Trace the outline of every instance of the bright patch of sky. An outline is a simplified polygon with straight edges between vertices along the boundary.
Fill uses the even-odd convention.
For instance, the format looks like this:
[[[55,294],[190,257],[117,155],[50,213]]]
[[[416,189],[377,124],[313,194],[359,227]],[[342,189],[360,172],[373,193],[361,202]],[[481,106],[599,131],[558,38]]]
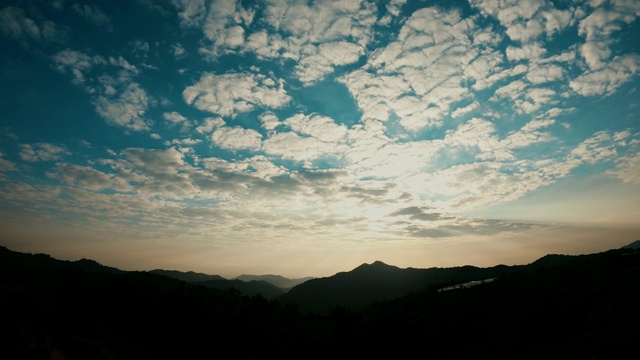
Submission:
[[[530,260],[553,249],[581,249],[578,239],[563,247],[543,247],[530,239],[556,228],[555,236],[592,233],[593,224],[612,230],[600,246],[605,249],[636,240],[626,237],[640,218],[639,45],[640,3],[634,0],[550,1],[525,0],[417,1],[275,1],[192,0],[112,2],[62,0],[38,3],[14,0],[0,4],[0,206],[3,243],[30,251],[51,251],[70,258],[80,243],[96,257],[128,267],[173,267],[224,274],[245,269],[294,275],[326,275],[377,259],[403,266],[455,265]],[[584,189],[590,204],[606,203],[612,213],[605,217],[598,206],[586,206],[574,189]],[[462,245],[500,254],[481,260],[471,251],[461,252]],[[147,261],[123,253],[153,249]],[[531,254],[531,258],[509,255],[509,251]]]

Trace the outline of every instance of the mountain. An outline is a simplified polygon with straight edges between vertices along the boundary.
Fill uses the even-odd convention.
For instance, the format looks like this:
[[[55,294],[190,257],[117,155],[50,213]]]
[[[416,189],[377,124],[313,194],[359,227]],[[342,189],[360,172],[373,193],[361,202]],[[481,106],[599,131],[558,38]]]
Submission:
[[[257,280],[265,281],[287,291],[293,287],[312,279],[314,277],[309,277],[294,279],[290,279],[277,275],[267,274],[269,275],[249,275],[243,274],[233,279],[241,280],[247,282]]]
[[[424,269],[408,268],[404,269],[386,264],[380,261],[376,261],[370,264],[365,263],[348,272],[340,272],[330,277],[311,279],[293,288],[287,293],[277,299],[285,303],[289,302],[298,304],[303,311],[311,311],[325,313],[332,307],[343,306],[355,309],[361,309],[373,302],[378,301],[389,300],[406,295],[412,292],[422,290],[428,287],[439,286],[443,287],[452,284],[497,277],[509,267],[502,265],[489,268],[481,268],[470,266],[465,266],[450,268],[436,268]]]
[[[376,261],[327,278],[310,280],[292,289],[293,293],[315,283],[333,286],[334,304],[325,314],[300,311],[301,306],[280,299],[269,301],[260,295],[248,296],[235,291],[218,290],[147,272],[123,271],[101,265],[91,260],[61,261],[44,254],[23,254],[0,247],[0,311],[5,329],[11,329],[0,340],[3,357],[19,359],[136,359],[225,358],[234,359],[324,357],[381,358],[418,356],[429,359],[591,359],[621,358],[635,351],[640,319],[640,251],[622,248],[599,253],[574,256],[548,255],[528,265],[481,268],[466,266],[451,268],[403,269]],[[440,291],[442,287],[481,277],[490,278],[497,272],[496,280],[472,287]],[[369,296],[388,298],[361,306]],[[357,304],[358,308],[347,307],[345,299]],[[354,289],[360,289],[364,295],[358,298]],[[405,295],[395,295],[416,288]]]
[[[640,249],[640,240],[637,240],[627,245],[622,247],[622,249]]]
[[[213,280],[225,280],[224,278],[218,275],[210,275],[191,271],[183,272],[175,270],[170,270],[156,269],[148,271],[149,273],[161,275],[166,276],[173,278],[191,283]]]
[[[245,281],[236,279],[232,280],[222,279],[217,280],[211,280],[195,282],[193,284],[215,289],[226,290],[236,290],[245,295],[255,295],[259,294],[269,300],[276,298],[284,294],[286,291],[268,282],[259,280]]]
[[[375,354],[391,348],[385,344],[402,344],[405,353],[428,351],[428,357],[435,359],[614,359],[625,358],[627,352],[634,353],[640,327],[640,253],[630,249],[615,249],[599,253],[576,256],[550,256],[542,259],[567,260],[550,266],[542,266],[530,271],[532,267],[514,267],[514,271],[505,273],[493,282],[469,288],[442,292],[422,291],[386,302],[375,303],[359,316],[365,319],[366,326],[353,326],[352,331],[360,336],[352,341],[353,345],[375,344],[367,349]]]
[[[255,295],[259,294],[269,300],[277,297],[285,293],[285,290],[270,283],[262,280],[245,281],[238,279],[229,280],[217,275],[211,275],[189,271],[190,272],[184,272],[173,270],[168,270],[157,269],[149,271],[149,273],[165,276],[190,283],[196,285],[202,286],[214,289],[227,290],[233,289],[244,295]]]

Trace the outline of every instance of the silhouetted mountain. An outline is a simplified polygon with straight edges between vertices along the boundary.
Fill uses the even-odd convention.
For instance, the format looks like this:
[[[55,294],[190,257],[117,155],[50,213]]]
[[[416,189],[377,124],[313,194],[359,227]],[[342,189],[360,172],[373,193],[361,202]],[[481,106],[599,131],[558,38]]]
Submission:
[[[194,282],[194,284],[204,286],[209,288],[225,290],[236,290],[245,295],[255,295],[259,294],[268,300],[273,299],[285,293],[285,290],[265,281],[261,281],[255,280],[246,282],[241,280],[235,279],[233,280],[219,279],[217,280],[210,280],[198,282]]]
[[[148,272],[155,274],[169,277],[197,285],[214,289],[239,291],[241,294],[250,296],[259,294],[267,299],[272,299],[286,293],[284,290],[268,282],[262,281],[245,281],[237,279],[231,280],[226,279],[218,275],[209,275],[201,273],[196,273],[191,271],[187,272],[183,272],[174,270],[166,270],[156,269]]]
[[[637,240],[627,245],[622,247],[622,249],[640,249],[640,240]]]
[[[438,285],[442,287],[458,282],[464,282],[496,277],[509,267],[501,265],[490,268],[481,268],[470,266],[466,266],[451,268],[439,268],[421,269],[411,268],[403,269],[378,261],[370,264],[363,264],[349,272],[341,272],[329,277],[313,279],[293,288],[287,293],[278,298],[282,302],[289,302],[298,304],[303,311],[311,311],[325,313],[332,307],[339,306],[344,306],[354,309],[360,309],[375,301],[390,300],[420,290]]]
[[[234,278],[240,280],[247,282],[255,280],[259,280],[267,282],[287,291],[293,287],[312,279],[314,277],[309,277],[294,279],[290,279],[277,275],[267,274],[269,275],[248,275],[244,274]]]
[[[245,359],[346,357],[351,358],[404,358],[417,356],[428,359],[616,359],[635,353],[640,324],[640,251],[625,248],[578,256],[548,255],[528,265],[485,268],[466,266],[452,268],[404,269],[376,262],[325,278],[310,280],[290,290],[302,289],[326,298],[329,288],[337,300],[321,302],[329,307],[325,314],[315,312],[303,313],[295,303],[283,301],[284,295],[271,302],[260,295],[247,296],[235,291],[218,290],[147,272],[128,272],[102,266],[90,260],[62,261],[43,254],[23,254],[0,248],[0,314],[5,335],[0,340],[3,359],[166,359],[199,358]],[[438,292],[441,287],[476,279],[496,277],[494,281],[471,287]],[[384,297],[365,306],[367,297]],[[405,295],[395,295],[415,288]]]
[[[200,273],[192,272],[194,271],[183,272],[175,270],[170,270],[156,269],[148,271],[150,273],[166,276],[191,283],[213,280],[227,280],[219,275],[211,275]]]
[[[640,331],[640,253],[623,249],[588,255],[561,257],[564,261],[550,266],[546,265],[533,271],[516,271],[504,274],[496,281],[471,288],[442,292],[422,291],[392,301],[375,304],[365,311],[366,326],[357,328],[361,337],[353,342],[375,344],[368,348],[374,353],[390,349],[386,344],[401,344],[407,353],[425,351],[424,341],[429,338],[428,355],[435,359],[622,359],[636,351],[637,337]],[[553,262],[560,258],[553,256]]]

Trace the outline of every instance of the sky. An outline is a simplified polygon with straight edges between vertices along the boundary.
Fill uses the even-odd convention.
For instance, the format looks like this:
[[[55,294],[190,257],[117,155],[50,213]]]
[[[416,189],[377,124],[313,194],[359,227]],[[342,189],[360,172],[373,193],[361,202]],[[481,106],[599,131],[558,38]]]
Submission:
[[[22,252],[45,253],[64,260],[88,258],[126,270],[176,269],[233,277],[243,274],[277,274],[291,278],[328,276],[379,260],[391,265],[416,268],[527,264],[548,253],[585,254],[620,247],[640,238],[640,20],[640,2],[632,0],[310,1],[287,0],[243,1],[239,0],[25,1],[13,0],[0,3],[0,245]]]

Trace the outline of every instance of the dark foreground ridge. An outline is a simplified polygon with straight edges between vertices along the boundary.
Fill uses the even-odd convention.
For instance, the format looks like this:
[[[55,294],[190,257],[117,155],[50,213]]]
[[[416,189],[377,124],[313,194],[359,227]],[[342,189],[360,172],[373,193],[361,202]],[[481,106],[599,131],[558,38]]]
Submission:
[[[640,331],[640,252],[633,246],[582,256],[548,255],[529,265],[486,268],[462,267],[447,269],[403,269],[377,262],[326,278],[307,281],[293,288],[288,294],[311,289],[319,296],[336,295],[325,311],[308,310],[293,298],[280,297],[269,300],[259,294],[246,296],[237,290],[220,290],[149,272],[128,272],[104,266],[90,260],[61,261],[44,254],[26,254],[0,248],[0,308],[2,312],[2,359],[207,359],[344,358],[406,358],[410,356],[428,359],[599,359],[622,358],[637,351],[635,344]],[[480,275],[494,279],[471,287],[453,286],[478,280]]]

